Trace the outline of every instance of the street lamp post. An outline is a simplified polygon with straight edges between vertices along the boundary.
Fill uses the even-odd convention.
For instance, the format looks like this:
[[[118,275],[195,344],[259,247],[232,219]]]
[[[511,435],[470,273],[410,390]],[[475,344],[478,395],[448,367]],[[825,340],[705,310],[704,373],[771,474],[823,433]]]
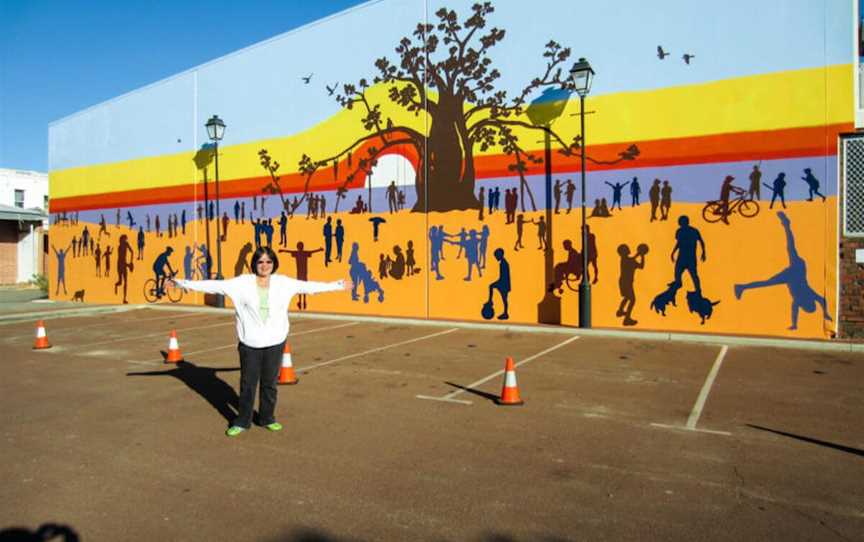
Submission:
[[[222,280],[221,241],[222,236],[220,224],[221,223],[219,181],[218,156],[218,143],[223,137],[225,129],[225,124],[217,115],[213,115],[205,125],[207,129],[209,139],[214,142],[215,175],[216,207],[216,211],[215,216],[217,228],[217,269],[216,280]],[[216,299],[216,306],[221,307],[225,306],[224,295],[218,295]]]
[[[544,242],[545,246],[544,257],[544,297],[538,304],[538,322],[557,325],[561,323],[561,299],[553,293],[554,277],[554,271],[552,193],[552,177],[551,124],[562,114],[570,95],[570,90],[566,88],[548,88],[536,99],[529,104],[526,113],[531,123],[535,126],[542,128],[544,133],[545,169],[545,222],[546,228]]]
[[[571,68],[570,73],[574,89],[580,95],[581,157],[581,203],[582,225],[582,276],[579,289],[579,327],[586,328],[591,328],[591,286],[588,280],[588,232],[586,218],[586,175],[585,171],[586,159],[585,116],[585,98],[589,93],[595,72],[585,58],[580,58],[578,62]]]

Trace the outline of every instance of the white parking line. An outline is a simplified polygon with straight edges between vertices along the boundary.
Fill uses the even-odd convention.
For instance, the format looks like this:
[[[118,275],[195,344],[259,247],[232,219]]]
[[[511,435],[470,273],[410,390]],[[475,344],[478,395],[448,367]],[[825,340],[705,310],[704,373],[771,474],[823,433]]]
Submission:
[[[458,328],[453,328],[445,331],[396,343],[395,343],[361,352],[340,357],[335,359],[304,367],[298,367],[298,371],[307,371],[351,358],[358,357],[368,354],[381,351],[399,346],[451,333],[458,330]]]
[[[692,410],[685,426],[678,426],[656,423],[651,423],[652,426],[670,429],[684,430],[725,435],[732,435],[729,432],[703,429],[696,429],[697,425],[711,389],[716,378],[723,360],[728,350],[728,345],[723,345],[720,350],[701,390]]]
[[[73,326],[52,330],[46,326],[46,330],[53,336],[65,332],[76,332],[82,329],[111,325],[117,325],[117,321],[104,321],[99,323],[77,326]],[[131,320],[127,322],[136,324],[142,322],[157,320],[178,319],[183,319],[195,316],[201,316],[206,314],[200,313],[193,313],[174,316],[163,316],[152,318]],[[11,341],[23,338],[32,338],[35,332],[29,332],[31,333],[7,337],[4,340]],[[98,317],[102,315],[96,316],[88,316],[88,318]]]
[[[338,325],[312,329],[297,333],[289,334],[289,339],[300,335],[308,334],[352,326],[360,324],[358,322],[351,322],[353,323],[342,324]],[[183,356],[193,355],[238,347],[236,342],[229,345],[222,346],[187,352]],[[160,359],[149,361],[133,361],[127,360],[126,363],[146,365],[160,365],[165,364],[161,357]]]
[[[464,404],[472,404],[471,401],[452,399],[457,395],[464,393],[469,389],[474,388],[492,379],[500,376],[504,374],[505,370],[500,370],[482,379],[465,386],[466,389],[461,389],[440,397],[427,396],[423,395],[417,395],[416,397],[422,399],[434,400]],[[556,345],[531,356],[514,364],[514,368],[520,366],[548,353],[564,346],[580,338],[579,336],[574,336]]]

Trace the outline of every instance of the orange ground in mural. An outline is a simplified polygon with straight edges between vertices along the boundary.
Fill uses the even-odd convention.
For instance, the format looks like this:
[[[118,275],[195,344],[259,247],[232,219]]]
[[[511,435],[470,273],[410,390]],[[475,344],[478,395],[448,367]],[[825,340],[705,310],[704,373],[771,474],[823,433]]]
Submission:
[[[732,214],[729,226],[722,223],[707,224],[702,218],[702,204],[674,204],[668,220],[650,222],[650,206],[626,207],[607,218],[589,218],[589,225],[597,240],[599,275],[592,289],[594,327],[625,327],[616,312],[621,301],[619,245],[626,244],[633,255],[641,242],[649,244],[644,269],[636,269],[633,287],[637,299],[631,317],[639,323],[626,328],[637,330],[671,330],[819,338],[830,338],[836,324],[824,318],[818,303],[813,312],[799,311],[798,330],[791,330],[792,295],[784,284],[748,290],[737,300],[733,285],[769,279],[789,266],[786,235],[776,210],[768,210],[768,201],[761,201],[761,211],[754,219]],[[500,246],[510,267],[512,290],[509,295],[510,323],[537,323],[538,305],[546,291],[543,250],[539,250],[536,221],[546,212],[526,213],[521,250],[515,251],[516,225],[505,223],[505,213],[498,211],[479,220],[478,211],[421,214],[402,211],[397,222],[384,212],[378,240],[373,242],[371,215],[339,213],[346,231],[342,259],[325,267],[323,251],[309,258],[309,279],[324,281],[350,277],[348,262],[354,242],[359,244],[358,256],[385,294],[381,302],[377,290],[364,302],[362,285],[356,302],[347,294],[308,296],[308,311],[475,320],[481,320],[481,309],[488,298],[489,284],[498,279],[499,267],[492,253]],[[111,224],[98,242],[113,249],[110,276],[96,277],[94,256],[66,257],[65,281],[67,294],[54,295],[57,284],[57,258],[51,253],[50,296],[66,300],[83,289],[86,302],[121,303],[122,293],[114,294],[118,237],[126,233],[136,255],[134,271],[129,273],[128,302],[144,303],[144,280],[153,277],[152,262],[169,245],[175,248],[169,262],[182,278],[184,247],[202,244],[206,236],[203,223],[189,222],[186,236],[170,238],[164,230],[161,237],[148,232],[143,260],[137,260],[136,232]],[[825,297],[829,316],[835,312],[836,254],[830,239],[836,239],[836,200],[830,197],[827,202],[790,202],[786,211],[796,250],[807,266],[806,283],[819,296]],[[675,264],[671,259],[679,215],[687,215],[706,243],[707,259],[697,264],[703,295],[712,305],[710,317],[702,325],[700,316],[688,309],[687,292],[693,289],[686,271],[674,305],[667,304],[665,317],[651,308],[652,301],[673,280]],[[471,281],[464,280],[468,268],[465,257],[457,258],[459,247],[445,242],[440,269],[443,281],[429,273],[429,227],[441,225],[451,234],[488,225],[490,233],[482,277],[473,268]],[[231,221],[222,251],[223,275],[232,278],[241,248],[247,243],[255,244],[252,226]],[[287,249],[295,249],[297,241],[304,241],[306,251],[323,248],[322,220],[309,220],[299,215],[289,220]],[[579,251],[579,210],[553,215],[554,263],[567,260],[562,241],[570,238]],[[379,278],[380,254],[393,256],[395,244],[404,252],[411,240],[419,275]],[[562,325],[578,325],[578,284],[563,285],[560,314]],[[59,250],[66,247],[85,225],[52,227],[51,244]],[[285,252],[279,254],[283,274],[296,275],[295,260]],[[203,295],[186,292],[182,303],[203,303]],[[215,221],[211,223],[211,240],[215,271]],[[498,291],[493,296],[496,317],[502,309]],[[277,225],[272,247],[280,249]],[[96,239],[100,226],[88,224]]]

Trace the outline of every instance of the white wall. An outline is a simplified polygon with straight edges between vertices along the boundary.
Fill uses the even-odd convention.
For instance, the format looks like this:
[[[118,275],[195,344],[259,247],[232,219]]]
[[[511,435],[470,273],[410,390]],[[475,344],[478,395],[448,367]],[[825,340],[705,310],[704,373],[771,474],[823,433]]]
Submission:
[[[0,204],[15,206],[15,189],[24,190],[24,208],[44,208],[44,197],[48,195],[48,177],[47,173],[6,169],[0,169]]]

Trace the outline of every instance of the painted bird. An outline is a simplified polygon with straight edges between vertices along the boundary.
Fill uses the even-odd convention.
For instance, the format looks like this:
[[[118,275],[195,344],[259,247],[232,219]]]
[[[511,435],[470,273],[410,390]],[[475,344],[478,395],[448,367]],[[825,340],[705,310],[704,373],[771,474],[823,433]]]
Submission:
[[[692,58],[695,58],[695,55],[685,53],[682,57],[683,61],[684,59],[685,64],[689,65]]]
[[[328,96],[332,96],[337,88],[338,86],[338,82],[335,84],[334,84],[332,88],[329,86],[325,85],[325,87],[328,92]]]
[[[660,60],[662,60],[667,56],[668,56],[672,53],[665,52],[662,47],[662,46],[658,45],[657,48],[657,55]]]
[[[314,73],[310,73],[308,76],[302,77],[300,78],[303,80],[304,84],[309,84]]]

